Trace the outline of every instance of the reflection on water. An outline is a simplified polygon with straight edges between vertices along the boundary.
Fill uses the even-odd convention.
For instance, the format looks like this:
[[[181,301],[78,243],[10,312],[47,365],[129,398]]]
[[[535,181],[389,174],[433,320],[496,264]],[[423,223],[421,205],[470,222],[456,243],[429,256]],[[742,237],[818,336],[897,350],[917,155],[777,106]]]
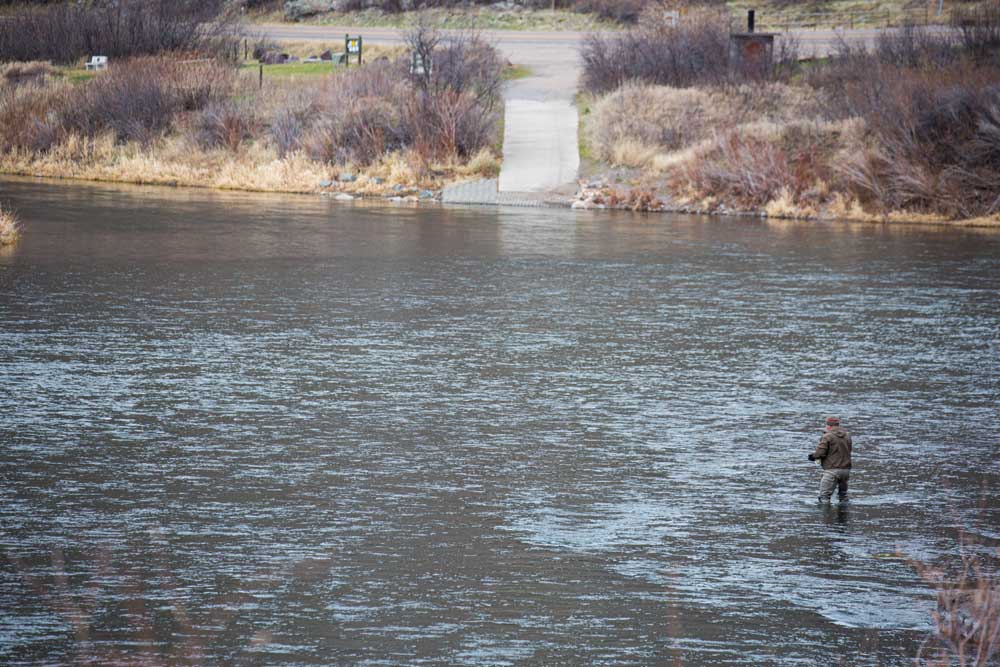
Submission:
[[[25,220],[25,240],[0,265],[0,663],[34,664],[141,655],[150,664],[659,664],[720,665],[821,664],[835,651],[849,665],[908,665],[929,625],[927,591],[903,561],[876,557],[897,550],[930,560],[950,553],[959,529],[996,543],[1000,484],[992,424],[1000,395],[991,347],[999,340],[1000,235],[952,230],[516,210],[344,207],[320,199],[6,181],[0,192]],[[855,433],[857,460],[850,507],[816,505],[817,469],[805,460],[830,412]]]

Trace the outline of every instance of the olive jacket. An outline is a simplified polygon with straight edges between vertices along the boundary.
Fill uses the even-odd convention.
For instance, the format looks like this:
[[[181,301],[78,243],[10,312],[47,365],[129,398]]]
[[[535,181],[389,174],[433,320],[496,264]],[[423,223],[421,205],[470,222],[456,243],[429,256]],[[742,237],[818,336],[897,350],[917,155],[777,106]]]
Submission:
[[[826,470],[833,469],[850,469],[852,465],[852,442],[849,432],[838,426],[826,432],[821,438],[814,452],[815,459],[821,462],[822,468]]]

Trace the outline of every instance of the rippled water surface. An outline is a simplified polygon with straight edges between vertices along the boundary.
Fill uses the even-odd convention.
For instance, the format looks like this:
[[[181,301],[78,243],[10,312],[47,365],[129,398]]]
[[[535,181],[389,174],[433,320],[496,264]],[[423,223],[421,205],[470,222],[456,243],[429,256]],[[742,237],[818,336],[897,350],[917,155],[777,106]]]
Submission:
[[[4,181],[0,194],[24,219],[24,242],[0,256],[0,661],[9,665],[82,663],[292,665],[909,665],[929,626],[927,590],[894,551],[930,561],[953,555],[959,530],[989,544],[1000,543],[1000,447],[996,433],[1000,392],[1000,234],[927,228],[585,214],[558,210],[399,209],[338,206],[321,199]],[[816,506],[817,469],[805,460],[831,412],[855,434],[856,459],[850,508]]]

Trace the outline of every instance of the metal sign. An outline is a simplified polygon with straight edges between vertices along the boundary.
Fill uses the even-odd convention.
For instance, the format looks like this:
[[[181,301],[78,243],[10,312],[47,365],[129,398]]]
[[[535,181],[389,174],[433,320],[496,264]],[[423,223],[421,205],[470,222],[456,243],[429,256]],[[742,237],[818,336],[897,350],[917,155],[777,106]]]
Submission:
[[[349,34],[345,34],[345,64],[349,67],[352,55],[357,55],[358,63],[360,65],[363,61],[363,41],[362,36],[351,37]]]

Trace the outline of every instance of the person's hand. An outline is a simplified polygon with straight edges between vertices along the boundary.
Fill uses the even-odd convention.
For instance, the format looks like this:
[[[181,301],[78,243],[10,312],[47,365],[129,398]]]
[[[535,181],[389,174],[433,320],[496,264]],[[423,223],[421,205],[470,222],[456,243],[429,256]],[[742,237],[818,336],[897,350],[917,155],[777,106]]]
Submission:
[[[815,456],[813,453],[809,453],[807,457],[809,461],[815,461]]]

